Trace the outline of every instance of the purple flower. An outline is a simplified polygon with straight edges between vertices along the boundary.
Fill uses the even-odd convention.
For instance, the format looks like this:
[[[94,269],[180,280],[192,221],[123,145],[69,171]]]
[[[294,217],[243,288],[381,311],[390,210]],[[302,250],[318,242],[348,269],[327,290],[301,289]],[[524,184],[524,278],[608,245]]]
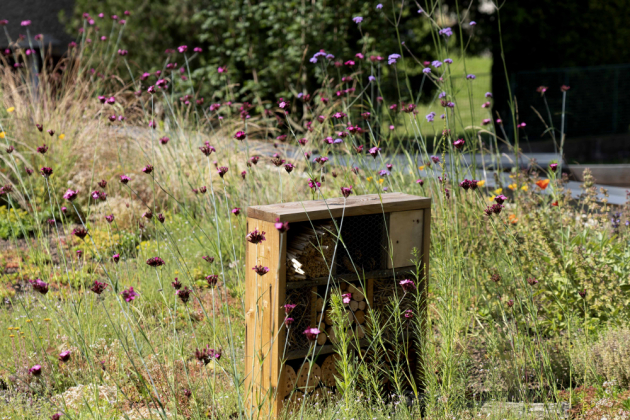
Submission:
[[[390,175],[391,173],[391,172],[385,169],[384,169],[380,171],[379,172],[379,176],[383,177],[384,176]]]
[[[397,59],[401,58],[402,57],[398,54],[392,54],[388,56],[388,63],[389,65],[397,63]]]
[[[465,77],[467,78],[465,79],[472,80],[476,79],[476,76],[473,74],[469,74]]]
[[[321,187],[321,183],[318,181],[314,181],[311,179],[309,179],[308,186],[312,189],[317,189]]]
[[[246,236],[246,240],[251,243],[254,244],[258,244],[266,240],[265,235],[266,232],[262,231],[258,231],[257,227],[251,232],[249,232]]]
[[[320,333],[320,330],[317,328],[309,328],[305,330],[304,333],[309,341],[315,341]]]
[[[436,68],[438,68],[442,66],[442,62],[438,61],[439,60],[435,60],[431,62],[431,65]]]
[[[176,290],[175,294],[179,297],[181,301],[185,304],[189,301],[192,290],[190,289],[187,286],[182,289],[178,290]]]
[[[42,372],[42,368],[41,365],[37,364],[38,365],[35,365],[29,369],[29,373],[34,376],[40,376]]]
[[[286,304],[284,305],[285,313],[286,315],[290,314],[292,311],[298,305],[294,304]]]
[[[293,164],[289,163],[288,163],[286,164],[285,165],[285,170],[288,172],[286,173],[291,173],[295,167]]]
[[[485,95],[486,98],[492,98],[493,96],[494,95],[490,92],[486,92]]]
[[[45,295],[48,291],[49,289],[49,285],[41,280],[42,279],[37,279],[33,280],[29,280],[32,286],[33,290],[37,291],[40,293]]]
[[[375,158],[376,158],[381,150],[379,147],[376,146],[369,149],[369,154]]]
[[[421,71],[425,74],[429,74],[431,73],[431,69],[428,67],[425,68]]]
[[[92,192],[91,196],[94,200],[98,200],[105,201],[107,197],[107,194],[98,190],[96,190]]]
[[[465,191],[469,190],[471,185],[469,180],[465,179],[459,183],[460,187],[464,189]]]
[[[344,197],[344,198],[348,198],[348,196],[352,194],[353,191],[352,190],[353,187],[351,186],[347,187],[341,187],[341,192]]]
[[[154,167],[152,165],[148,164],[147,164],[141,171],[147,174],[149,174],[153,172]]]
[[[293,324],[294,320],[294,319],[290,317],[286,317],[284,322],[287,327],[288,327]]]
[[[223,166],[218,168],[217,167],[217,171],[220,177],[223,178],[224,176],[228,171],[228,167]]]
[[[69,188],[63,196],[63,198],[69,201],[73,201],[77,196],[78,195],[78,191],[74,191],[70,189]]]
[[[126,289],[121,292],[121,295],[126,302],[130,302],[134,300],[138,295],[138,293],[134,291],[133,287],[131,286],[130,285],[129,289]]]
[[[257,265],[252,268],[253,272],[254,270],[258,275],[262,276],[268,273],[269,272],[269,268],[261,265]]]
[[[383,5],[379,3],[380,4],[377,4],[376,8],[377,10],[381,10],[383,7]]]
[[[449,27],[442,29],[439,32],[440,35],[445,35],[443,36],[449,37],[453,35],[452,29]]]
[[[416,289],[416,285],[415,284],[412,280],[408,279],[407,279],[400,281],[399,284],[402,288],[405,293],[408,292],[412,291]]]
[[[500,205],[504,203],[503,202],[507,200],[507,197],[502,194],[498,195],[493,199]]]
[[[166,145],[169,141],[170,140],[169,138],[165,136],[165,137],[160,138],[159,141],[162,145]]]
[[[87,231],[84,227],[80,226],[74,229],[73,229],[72,233],[73,235],[79,237],[77,238],[83,239],[87,236],[88,232]]]
[[[112,223],[114,220],[114,215],[112,214],[108,215],[106,215],[105,218],[108,223]]]
[[[436,115],[436,113],[435,112],[431,112],[425,116],[428,122],[433,122]]]
[[[58,359],[62,362],[66,362],[70,360],[71,352],[68,350],[61,352],[58,357]]]
[[[41,146],[39,146],[36,148],[37,152],[41,154],[45,154],[48,150],[49,149],[47,145],[45,143]]]
[[[439,157],[433,155],[430,157],[433,162],[434,163],[436,164],[440,162],[440,161]]]
[[[371,74],[368,78],[369,82],[372,82],[376,80],[376,78],[372,75]]]
[[[207,256],[203,256],[202,259],[211,264],[214,262],[215,258],[213,257]]]
[[[346,294],[342,294],[342,302],[345,304],[349,304],[351,300],[352,296],[352,294],[350,293],[344,293]]]
[[[214,360],[219,360],[221,356],[221,352],[210,348],[208,344],[206,347],[201,350],[197,349],[195,351],[195,356],[199,361],[205,365],[209,363]]]
[[[475,25],[476,27],[476,22],[475,21],[471,21],[469,25],[474,27]]]
[[[216,149],[208,143],[210,142],[208,141],[206,141],[204,145],[205,146],[198,147],[205,156],[209,156],[213,153],[211,152],[216,152]]]
[[[157,256],[156,257],[152,257],[147,260],[146,263],[148,265],[152,267],[159,267],[164,265],[165,264],[164,260]]]
[[[446,58],[444,61],[444,63],[448,64],[452,64],[453,62],[453,60],[449,58]]]
[[[239,215],[241,211],[241,208],[236,207],[231,210],[232,214],[236,216],[240,216]]]
[[[120,259],[120,254],[117,253],[112,256],[112,260],[116,263],[118,263]]]
[[[216,286],[218,282],[218,275],[216,274],[212,274],[214,275],[209,275],[205,278],[207,282],[210,287]]]
[[[180,283],[177,277],[175,277],[175,279],[171,284],[173,288],[177,290],[181,289],[182,285],[181,281]]]
[[[276,218],[276,221],[274,225],[277,230],[281,233],[284,233],[289,230],[289,222],[281,222],[279,218]]]
[[[412,319],[414,315],[413,316],[413,311],[410,309],[409,309],[405,311],[404,312],[403,314],[406,319]]]
[[[465,144],[465,140],[463,139],[457,139],[453,144],[453,145],[457,150],[461,150],[464,146]]]
[[[127,184],[130,180],[130,178],[129,177],[125,175],[121,175],[120,178],[120,182],[123,184]]]
[[[352,19],[356,24],[360,24],[363,20],[363,18],[359,16],[357,16]]]
[[[246,133],[242,131],[238,131],[234,136],[234,138],[241,141],[245,139],[246,137]]]
[[[90,290],[98,295],[99,295],[104,292],[108,285],[108,284],[95,280],[93,285],[90,288]]]
[[[51,420],[60,420],[60,419],[63,414],[59,412],[57,413],[56,413],[51,416]]]

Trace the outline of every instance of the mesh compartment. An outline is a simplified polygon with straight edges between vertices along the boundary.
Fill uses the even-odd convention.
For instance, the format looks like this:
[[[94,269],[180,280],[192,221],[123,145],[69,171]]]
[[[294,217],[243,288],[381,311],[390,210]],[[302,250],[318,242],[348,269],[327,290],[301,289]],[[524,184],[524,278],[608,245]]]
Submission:
[[[313,296],[312,289],[308,287],[287,290],[285,304],[293,304],[297,305],[291,312],[289,316],[295,320],[288,331],[287,338],[288,343],[287,347],[287,351],[303,350],[309,348],[309,341],[303,333],[306,329],[310,327],[311,319],[311,307]]]
[[[340,244],[338,248],[337,269],[337,274],[353,274],[385,269],[387,268],[387,257],[385,235],[385,227],[386,217],[382,214],[367,215],[348,217],[344,219],[341,234],[346,247]]]

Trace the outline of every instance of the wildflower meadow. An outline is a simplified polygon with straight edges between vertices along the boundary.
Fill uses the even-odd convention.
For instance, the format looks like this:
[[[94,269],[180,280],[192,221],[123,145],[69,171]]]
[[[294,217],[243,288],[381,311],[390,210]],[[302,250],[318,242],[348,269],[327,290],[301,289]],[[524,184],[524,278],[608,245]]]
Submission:
[[[630,418],[630,206],[611,206],[587,169],[579,195],[569,189],[562,153],[572,145],[565,126],[548,126],[560,158],[547,164],[524,160],[521,148],[529,123],[519,119],[517,98],[510,98],[510,114],[496,114],[489,82],[475,73],[489,71],[489,59],[471,55],[466,48],[479,30],[464,9],[456,9],[454,24],[445,19],[437,2],[396,2],[364,5],[343,26],[360,33],[360,41],[341,57],[312,43],[283,72],[291,76],[290,88],[280,96],[271,90],[273,71],[254,76],[267,88],[263,97],[238,82],[243,70],[225,65],[213,66],[211,78],[196,65],[211,60],[207,49],[188,43],[158,46],[160,60],[148,68],[138,65],[133,56],[151,45],[123,43],[127,23],[150,18],[121,8],[115,16],[85,9],[74,40],[61,58],[54,58],[25,12],[22,35],[0,54],[0,419],[239,419],[272,418],[257,407],[245,371],[246,273],[274,276],[265,265],[246,266],[245,244],[265,243],[265,232],[247,228],[247,209],[255,205],[402,193],[432,198],[428,279],[422,276],[421,255],[409,256],[417,275],[395,280],[404,297],[391,300],[384,318],[366,307],[366,339],[382,359],[364,357],[349,337],[338,339],[334,382],[289,394],[281,419]],[[332,329],[340,338],[349,297],[331,274]],[[418,51],[407,45],[399,21],[411,15],[426,31],[431,48]],[[563,116],[572,92],[570,86],[540,86],[540,95],[561,95],[563,107],[552,111]],[[363,29],[364,20],[384,26],[392,37],[382,42]],[[312,345],[323,331],[312,325],[303,333]],[[423,355],[419,365],[410,364],[407,344]],[[416,285],[427,280],[428,294],[420,300]],[[407,343],[386,340],[392,331],[408,338]],[[292,223],[275,223],[281,235],[291,232]],[[287,329],[293,322],[291,301],[285,307]],[[335,243],[342,248],[345,238],[332,228]],[[320,6],[329,14],[335,5]]]

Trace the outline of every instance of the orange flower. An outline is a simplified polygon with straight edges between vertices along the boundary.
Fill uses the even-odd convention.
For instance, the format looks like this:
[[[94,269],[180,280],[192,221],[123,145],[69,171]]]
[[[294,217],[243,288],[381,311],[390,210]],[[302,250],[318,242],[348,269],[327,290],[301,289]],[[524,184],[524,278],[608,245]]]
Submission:
[[[508,216],[509,222],[513,224],[517,224],[518,220],[518,219],[515,214],[511,214]]]
[[[545,180],[540,180],[536,182],[536,184],[540,189],[545,190],[548,186],[550,182],[550,180],[548,179],[543,179]]]
[[[555,201],[550,205],[554,206],[558,206],[558,201]]]

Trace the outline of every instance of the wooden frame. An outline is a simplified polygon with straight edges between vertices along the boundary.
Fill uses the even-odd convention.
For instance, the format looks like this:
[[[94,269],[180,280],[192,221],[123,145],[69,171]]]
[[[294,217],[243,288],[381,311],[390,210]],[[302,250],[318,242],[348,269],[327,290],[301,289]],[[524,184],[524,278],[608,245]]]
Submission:
[[[283,398],[278,396],[278,390],[285,388],[285,377],[281,374],[286,333],[284,326],[285,313],[283,308],[287,289],[295,286],[286,281],[286,265],[287,233],[281,233],[273,226],[276,221],[300,222],[345,217],[379,214],[397,214],[393,219],[411,221],[419,226],[408,229],[404,227],[390,229],[400,234],[399,245],[408,247],[415,244],[422,247],[422,255],[424,282],[420,287],[426,297],[428,281],[430,234],[431,199],[399,193],[380,194],[322,200],[286,203],[249,207],[247,213],[247,233],[257,229],[265,232],[266,240],[258,244],[246,243],[246,293],[245,300],[246,312],[245,379],[246,398],[252,417],[277,418],[283,407]],[[315,287],[328,281],[327,277],[303,282],[300,287]],[[269,268],[269,272],[261,277],[251,269],[256,265],[262,265]],[[404,263],[406,256],[394,255],[394,267],[387,265],[390,275],[397,265],[396,261]],[[367,292],[368,298],[372,299],[372,281],[370,280]],[[335,278],[352,277],[352,275],[339,276],[335,274]],[[413,233],[420,234],[422,238],[412,237]],[[330,352],[333,346],[328,345],[326,350]],[[422,318],[426,319],[425,314],[421,314]]]

